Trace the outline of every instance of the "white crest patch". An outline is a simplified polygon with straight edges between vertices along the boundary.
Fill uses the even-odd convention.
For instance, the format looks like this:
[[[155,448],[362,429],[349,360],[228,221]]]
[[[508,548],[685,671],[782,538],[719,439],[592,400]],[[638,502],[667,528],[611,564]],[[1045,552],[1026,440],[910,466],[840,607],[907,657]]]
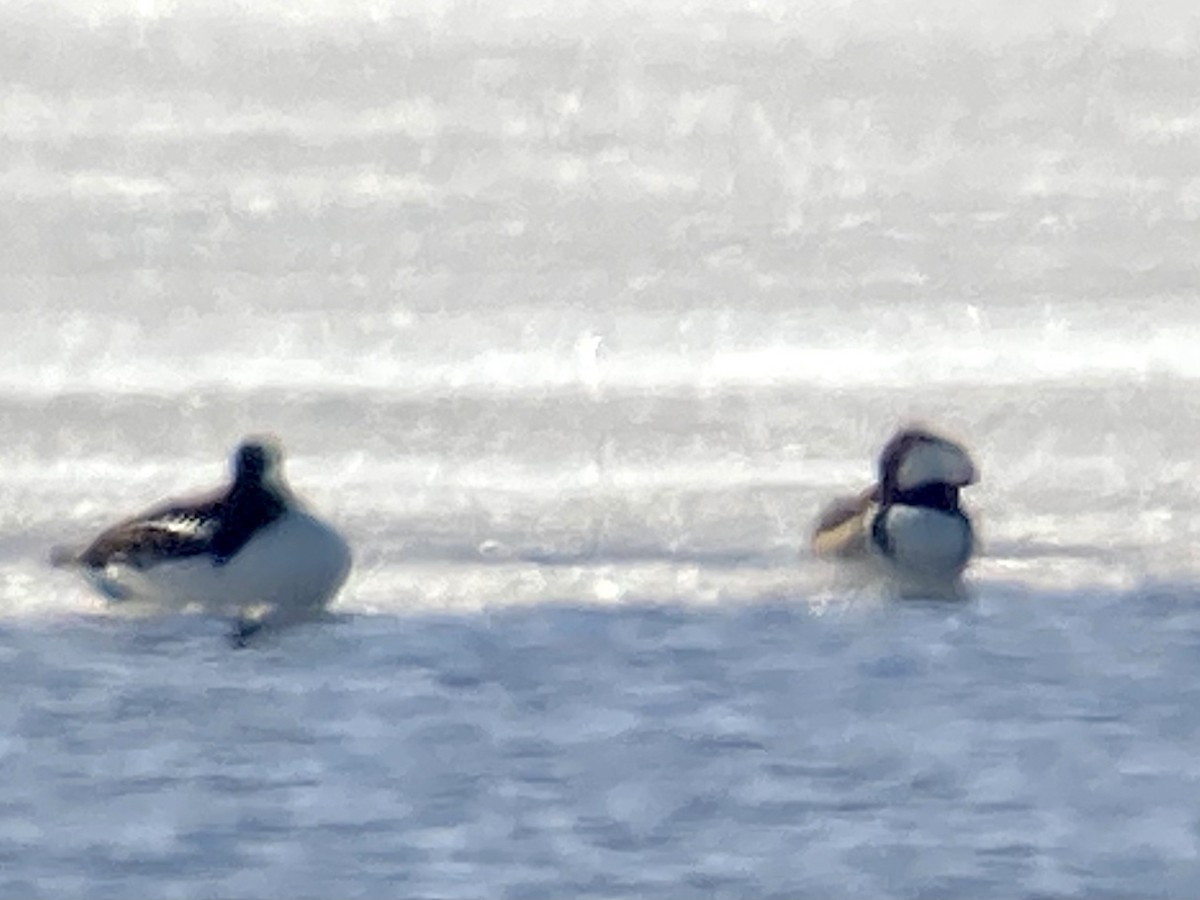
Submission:
[[[897,485],[900,490],[911,490],[926,484],[942,483],[959,487],[969,485],[976,480],[976,471],[971,459],[961,447],[949,441],[935,439],[918,441],[907,450],[896,472]]]

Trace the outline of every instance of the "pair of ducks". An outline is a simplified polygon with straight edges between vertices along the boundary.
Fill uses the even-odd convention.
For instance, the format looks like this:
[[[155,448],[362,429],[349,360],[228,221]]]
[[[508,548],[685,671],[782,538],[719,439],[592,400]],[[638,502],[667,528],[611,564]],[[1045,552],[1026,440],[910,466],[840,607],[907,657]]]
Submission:
[[[282,475],[282,448],[273,438],[247,438],[234,453],[232,484],[207,496],[166,503],[108,528],[83,549],[57,548],[52,554],[53,564],[78,569],[97,590],[112,601],[140,600],[180,607],[194,605],[239,616],[235,639],[240,642],[267,624],[282,624],[313,616],[323,610],[344,583],[350,571],[351,555],[345,539],[330,525],[310,513],[289,489]],[[923,585],[956,583],[972,555],[974,539],[970,520],[959,504],[959,490],[977,480],[972,458],[958,443],[922,428],[905,428],[895,435],[880,453],[878,482],[857,496],[835,500],[818,519],[811,546],[818,556],[877,561],[905,581]]]

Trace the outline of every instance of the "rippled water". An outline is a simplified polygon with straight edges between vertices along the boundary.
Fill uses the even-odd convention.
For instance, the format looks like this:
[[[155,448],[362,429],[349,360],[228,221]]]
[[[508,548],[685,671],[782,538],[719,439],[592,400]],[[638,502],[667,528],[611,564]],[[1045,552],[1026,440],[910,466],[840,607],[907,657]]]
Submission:
[[[1087,896],[1191,896],[1200,884],[1196,702],[1197,592],[1197,255],[1200,180],[1197,28],[1182,4],[982,8],[979,4],[594,6],[515,4],[500,12],[429,0],[404,6],[260,5],[254,9],[0,4],[0,185],[0,434],[0,855],[0,894],[16,896]],[[284,440],[291,484],[350,537],[357,566],[329,616],[235,653],[223,622],[199,616],[125,617],[46,564],[48,550],[167,496],[218,483],[240,436],[268,429]],[[936,422],[967,440],[985,476],[969,497],[984,542],[963,604],[890,604],[807,554],[807,528],[827,497],[862,486],[890,430],[913,417]]]

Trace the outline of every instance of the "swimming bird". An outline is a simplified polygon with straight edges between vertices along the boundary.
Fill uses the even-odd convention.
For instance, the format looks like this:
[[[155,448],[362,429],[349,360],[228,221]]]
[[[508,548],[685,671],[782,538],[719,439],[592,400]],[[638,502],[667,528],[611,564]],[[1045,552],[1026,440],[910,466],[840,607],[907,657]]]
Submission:
[[[312,616],[325,608],[349,575],[351,556],[346,540],[331,526],[313,515],[294,495],[283,478],[283,449],[273,437],[247,437],[232,456],[232,480],[228,486],[197,498],[168,502],[107,528],[83,549],[56,548],[51,557],[54,565],[77,568],[96,589],[111,601],[141,601],[173,608],[193,607],[240,616],[239,632],[244,637],[264,624],[289,622]]]
[[[977,482],[977,470],[968,452],[958,443],[923,427],[906,427],[893,436],[883,448],[878,461],[878,481],[855,497],[837,499],[820,514],[812,538],[812,549],[818,556],[877,561],[904,585],[903,593],[941,592],[958,581],[974,553],[975,537],[971,520],[960,504],[960,489]]]

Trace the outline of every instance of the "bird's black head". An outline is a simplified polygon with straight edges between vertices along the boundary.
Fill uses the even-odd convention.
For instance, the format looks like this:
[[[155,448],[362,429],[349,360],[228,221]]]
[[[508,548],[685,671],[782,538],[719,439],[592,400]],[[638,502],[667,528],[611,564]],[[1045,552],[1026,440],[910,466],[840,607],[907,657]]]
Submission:
[[[235,482],[245,485],[258,484],[271,489],[279,489],[283,487],[282,472],[282,449],[277,440],[270,437],[252,437],[244,440],[237,449],[234,456],[234,474]]]
[[[884,447],[879,460],[879,482],[884,503],[894,502],[904,495],[925,495],[941,497],[945,493],[945,499],[916,505],[956,505],[958,489],[973,483],[978,479],[974,464],[966,450],[956,442],[919,426],[901,429]]]

